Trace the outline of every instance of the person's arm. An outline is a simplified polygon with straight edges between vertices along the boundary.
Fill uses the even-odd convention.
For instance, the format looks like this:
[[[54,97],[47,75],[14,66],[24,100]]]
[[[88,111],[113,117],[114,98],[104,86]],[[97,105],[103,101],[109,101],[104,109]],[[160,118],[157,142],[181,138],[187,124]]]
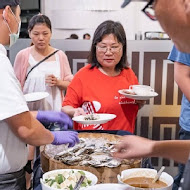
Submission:
[[[130,159],[134,158],[153,157],[163,157],[168,159],[172,159],[178,162],[184,163],[188,160],[188,156],[190,151],[190,140],[176,140],[158,141],[154,141],[144,138],[137,136],[131,135],[129,135],[122,138],[120,143],[115,147],[117,151],[113,154],[114,157],[123,159],[125,158]]]
[[[54,139],[54,137],[52,133],[46,129],[45,129],[43,125],[35,119],[34,118],[30,112],[23,112],[25,113],[18,114],[9,118],[5,120],[7,122],[11,129],[14,133],[17,136],[24,142],[31,145],[38,146],[52,143]],[[36,115],[36,113],[33,114]]]
[[[67,81],[58,80],[57,85],[57,87],[61,90],[66,90],[68,86],[70,83],[71,82]]]
[[[15,60],[13,65],[14,71],[15,74],[20,83],[22,88],[24,87],[25,79],[27,71],[28,65],[29,50],[28,49],[24,49],[22,50],[16,55]]]
[[[169,140],[165,141],[155,141],[153,144],[153,152],[152,156],[160,157],[159,156],[169,159],[172,159],[176,161],[181,163],[185,163],[187,162],[190,151],[190,140]]]
[[[189,86],[190,82],[190,66],[188,66],[184,64],[177,62],[175,62],[174,65],[174,78],[179,87],[188,100],[190,101],[190,84]]]
[[[58,80],[57,85],[59,89],[60,87],[60,90],[66,90],[68,86],[73,78],[73,75],[72,75],[70,66],[67,56],[63,51],[59,51],[58,53],[60,62],[61,72],[61,79],[63,80]]]
[[[82,115],[86,115],[86,114],[83,109],[79,107],[80,108],[72,108],[74,107],[67,105],[69,106],[64,106],[62,107],[62,111],[69,115],[70,117]]]

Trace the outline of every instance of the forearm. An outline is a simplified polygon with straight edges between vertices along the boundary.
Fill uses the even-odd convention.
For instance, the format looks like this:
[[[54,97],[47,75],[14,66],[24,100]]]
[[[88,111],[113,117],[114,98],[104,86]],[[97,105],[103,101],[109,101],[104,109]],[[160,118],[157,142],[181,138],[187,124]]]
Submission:
[[[172,159],[176,161],[181,163],[185,163],[187,162],[190,150],[190,140],[168,140],[166,141],[154,141],[152,151],[152,157],[163,157],[168,159]]]
[[[57,85],[57,87],[61,90],[66,90],[68,86],[70,83],[69,81],[58,80]]]
[[[73,117],[75,112],[75,108],[74,108],[71,106],[64,106],[63,108],[62,106],[62,111],[67,114],[72,118]]]
[[[52,143],[54,139],[54,138],[53,134],[49,131],[45,129],[43,125],[35,119],[34,118],[30,112],[26,112],[19,114],[12,117],[6,120],[6,121],[9,125],[11,129],[14,133],[17,136],[24,142],[31,145],[38,146]]]

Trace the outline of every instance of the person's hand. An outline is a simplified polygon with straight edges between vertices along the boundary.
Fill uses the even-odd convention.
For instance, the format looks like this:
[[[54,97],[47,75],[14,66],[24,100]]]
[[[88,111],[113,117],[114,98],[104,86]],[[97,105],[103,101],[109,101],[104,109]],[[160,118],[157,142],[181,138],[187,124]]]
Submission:
[[[54,86],[58,86],[59,84],[59,82],[60,80],[52,74],[48,75],[45,79],[45,83],[49,86],[51,87]]]
[[[78,133],[74,131],[53,131],[52,134],[54,135],[54,139],[52,143],[50,143],[54,145],[69,144],[69,147],[73,147],[76,143],[79,143]]]
[[[50,111],[38,111],[36,119],[41,122],[44,126],[48,126],[53,123],[56,123],[56,125],[59,125],[60,129],[63,130],[72,129],[73,127],[73,123],[70,117],[66,114],[62,112]]]
[[[72,116],[76,117],[74,116],[86,115],[85,111],[81,108],[79,107],[80,108],[75,108],[74,111],[74,115]]]
[[[113,157],[123,159],[128,159],[141,158],[150,156],[153,152],[153,149],[154,141],[144,138],[137,136],[131,135],[127,135],[122,138],[120,143],[115,146],[116,150],[117,151],[113,153]]]
[[[138,104],[140,110],[146,103],[146,101],[144,100],[135,100],[135,103]]]

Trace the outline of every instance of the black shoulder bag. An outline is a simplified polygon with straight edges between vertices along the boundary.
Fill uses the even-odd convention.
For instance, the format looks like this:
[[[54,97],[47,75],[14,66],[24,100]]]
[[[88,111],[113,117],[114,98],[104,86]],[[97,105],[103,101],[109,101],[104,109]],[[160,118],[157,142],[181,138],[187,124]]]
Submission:
[[[57,52],[60,50],[57,50],[55,51],[49,55],[39,62],[34,66],[30,69],[25,78],[25,82],[27,80],[28,76],[31,72],[32,70],[38,66],[43,62],[52,56]]]

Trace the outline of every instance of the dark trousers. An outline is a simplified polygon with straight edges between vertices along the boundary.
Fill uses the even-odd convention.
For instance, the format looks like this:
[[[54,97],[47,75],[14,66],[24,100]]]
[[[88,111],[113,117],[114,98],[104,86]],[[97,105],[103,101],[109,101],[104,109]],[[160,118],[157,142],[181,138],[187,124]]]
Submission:
[[[178,190],[180,183],[181,179],[183,176],[184,171],[185,167],[185,165],[183,164],[178,164],[178,173],[176,177],[175,175],[174,182],[172,190]],[[187,131],[181,128],[179,132],[179,139],[182,140],[190,140],[190,132]]]
[[[26,189],[25,172],[23,168],[22,170],[12,173],[4,174],[0,174],[0,190],[24,190]]]

